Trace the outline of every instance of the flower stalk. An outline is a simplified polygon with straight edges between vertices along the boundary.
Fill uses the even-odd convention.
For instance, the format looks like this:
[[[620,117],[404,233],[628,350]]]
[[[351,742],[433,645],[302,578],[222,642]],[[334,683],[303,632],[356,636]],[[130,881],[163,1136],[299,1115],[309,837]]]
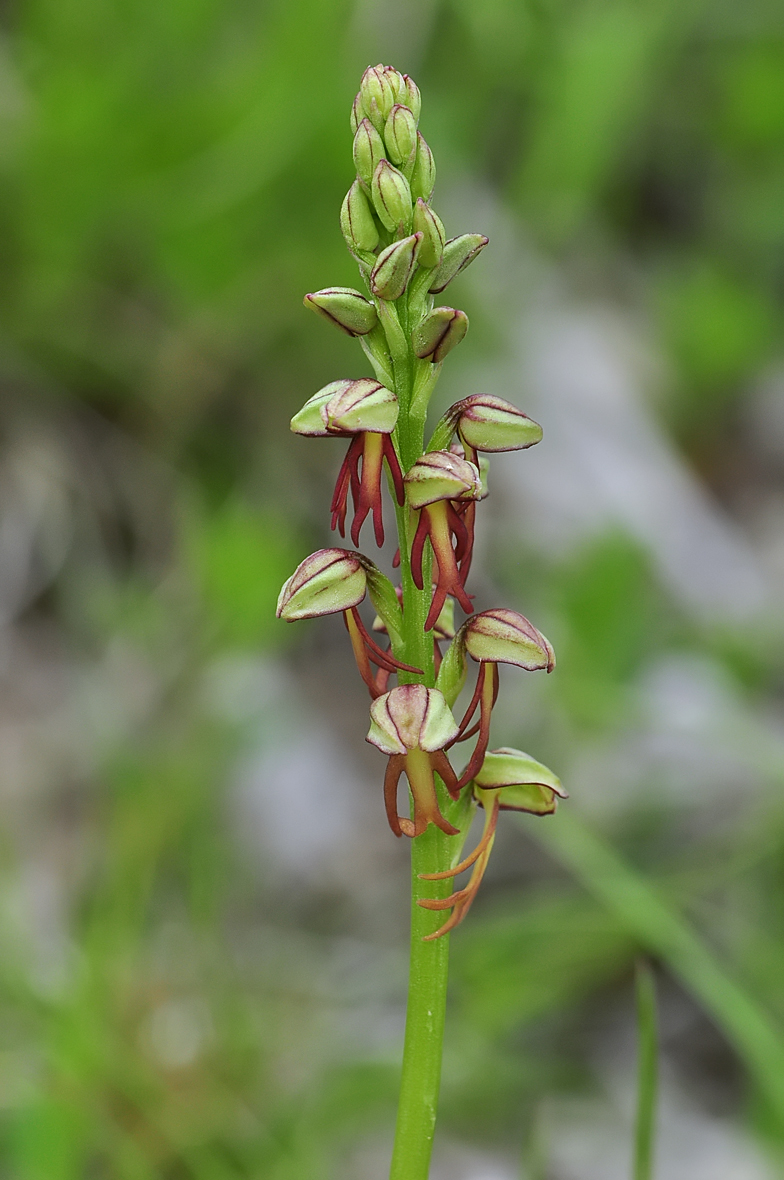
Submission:
[[[522,752],[504,747],[488,753],[492,713],[499,689],[498,663],[508,663],[528,671],[553,670],[555,657],[550,643],[524,616],[502,607],[476,612],[467,588],[479,502],[487,496],[487,453],[526,449],[539,441],[542,429],[515,406],[493,395],[475,394],[450,407],[425,445],[428,404],[445,359],[465,338],[469,324],[464,311],[433,300],[486,248],[487,236],[469,233],[449,238],[431,203],[436,177],[434,154],[418,128],[421,100],[415,82],[388,65],[366,69],[350,115],[356,176],[341,207],[340,227],[367,291],[330,286],[305,297],[305,303],[325,321],[358,340],[376,376],[335,380],[311,397],[292,420],[292,431],[309,438],[337,437],[348,443],[330,504],[332,528],[345,535],[351,502],[350,538],[356,547],[368,518],[378,547],[385,543],[384,484],[388,489],[398,533],[398,587],[358,550],[322,549],[306,558],[282,588],[277,614],[288,621],[342,612],[358,669],[370,697],[369,742],[388,758],[381,795],[392,834],[410,840],[412,881],[410,978],[399,1109],[390,1180],[427,1180],[439,1090],[447,983],[449,933],[463,920],[477,893],[493,847],[500,811],[511,809],[550,815],[563,791],[553,773]],[[484,809],[484,829],[473,852],[460,859],[476,810]],[[460,722],[452,712],[472,668],[477,670]],[[453,767],[453,751],[476,739],[462,771]],[[377,612],[372,638],[360,609],[368,596]],[[408,814],[401,814],[401,781],[407,784]],[[456,604],[467,618],[456,631],[453,617]],[[461,888],[454,882],[463,872],[470,876]]]

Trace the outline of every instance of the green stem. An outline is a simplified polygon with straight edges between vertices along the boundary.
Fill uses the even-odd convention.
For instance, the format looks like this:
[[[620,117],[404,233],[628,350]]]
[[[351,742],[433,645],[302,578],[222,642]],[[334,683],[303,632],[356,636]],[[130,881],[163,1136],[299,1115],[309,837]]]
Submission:
[[[449,945],[449,935],[430,942],[422,941],[425,936],[434,932],[444,921],[443,912],[427,910],[417,905],[419,898],[448,896],[454,887],[451,881],[420,881],[417,874],[443,871],[451,862],[456,838],[447,836],[431,824],[426,832],[412,841],[411,855],[412,881],[410,975],[401,1086],[390,1180],[427,1180],[435,1126],[440,1079],[446,1003]]]
[[[633,1180],[651,1180],[653,1172],[653,1161],[658,1073],[658,1050],[655,981],[650,966],[643,960],[638,960],[636,971],[637,1026],[638,1030],[638,1086]]]
[[[422,940],[443,924],[444,914],[418,906],[419,899],[447,897],[453,889],[452,881],[421,881],[418,874],[441,872],[457,863],[464,837],[448,837],[432,824],[425,832],[411,841],[411,863],[412,883],[410,973],[401,1086],[390,1180],[427,1180],[435,1126],[440,1080],[446,1003],[449,945],[448,936],[427,942]],[[413,581],[409,554],[417,519],[407,505],[397,509],[403,595],[403,637],[406,662],[423,669],[423,677],[400,673],[399,683],[420,681],[431,687],[435,684],[432,634],[423,630],[431,600],[430,557],[424,562],[424,590],[418,590]],[[405,297],[397,302],[394,320],[382,310],[382,321],[387,331],[394,365],[395,389],[401,409],[397,431],[404,471],[423,454],[426,404],[411,412],[411,379],[417,363],[410,346],[408,303]],[[435,780],[442,814],[450,815],[460,808],[451,802],[439,779]],[[406,339],[406,356],[401,355],[398,324]]]

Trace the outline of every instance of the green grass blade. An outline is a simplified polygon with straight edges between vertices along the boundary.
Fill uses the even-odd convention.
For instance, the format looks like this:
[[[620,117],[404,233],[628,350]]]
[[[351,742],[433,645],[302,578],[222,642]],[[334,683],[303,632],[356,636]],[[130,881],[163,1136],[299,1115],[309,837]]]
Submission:
[[[676,913],[657,893],[654,887],[581,819],[564,807],[555,819],[525,825],[526,831],[538,840],[620,919],[641,945],[661,959],[712,1018],[738,1053],[779,1121],[784,1125],[784,1033],[771,1019],[768,1013],[729,975],[689,923]]]
[[[645,960],[639,959],[636,966],[636,989],[638,1044],[638,1085],[634,1153],[634,1180],[652,1180],[656,1110],[658,1086],[658,1039],[655,982],[652,970]]]

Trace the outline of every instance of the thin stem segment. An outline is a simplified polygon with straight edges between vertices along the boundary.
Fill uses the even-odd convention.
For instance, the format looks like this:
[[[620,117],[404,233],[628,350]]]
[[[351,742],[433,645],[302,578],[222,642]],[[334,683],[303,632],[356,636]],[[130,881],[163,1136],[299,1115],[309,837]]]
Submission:
[[[433,882],[419,879],[419,874],[438,873],[448,866],[453,856],[451,849],[458,841],[432,825],[411,843],[412,885],[410,975],[401,1086],[390,1180],[427,1180],[435,1128],[440,1080],[446,1004],[449,946],[449,936],[430,941],[422,941],[436,931],[441,923],[441,914],[419,907],[419,899],[448,896],[452,886],[449,880]]]
[[[652,971],[648,963],[641,959],[636,965],[636,984],[638,1047],[638,1087],[635,1135],[634,1180],[651,1180],[653,1169],[656,1106],[658,1083],[658,1052],[655,983]]]

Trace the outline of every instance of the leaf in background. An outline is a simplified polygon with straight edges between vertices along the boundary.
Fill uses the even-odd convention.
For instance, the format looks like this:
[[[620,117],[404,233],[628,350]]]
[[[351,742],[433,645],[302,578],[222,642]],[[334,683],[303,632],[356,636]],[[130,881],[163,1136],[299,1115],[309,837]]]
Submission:
[[[279,589],[296,564],[297,546],[287,523],[267,510],[255,511],[240,499],[230,499],[218,510],[200,520],[190,520],[187,532],[187,546],[201,586],[210,625],[225,644],[245,646],[284,642],[287,628],[274,616]]]

